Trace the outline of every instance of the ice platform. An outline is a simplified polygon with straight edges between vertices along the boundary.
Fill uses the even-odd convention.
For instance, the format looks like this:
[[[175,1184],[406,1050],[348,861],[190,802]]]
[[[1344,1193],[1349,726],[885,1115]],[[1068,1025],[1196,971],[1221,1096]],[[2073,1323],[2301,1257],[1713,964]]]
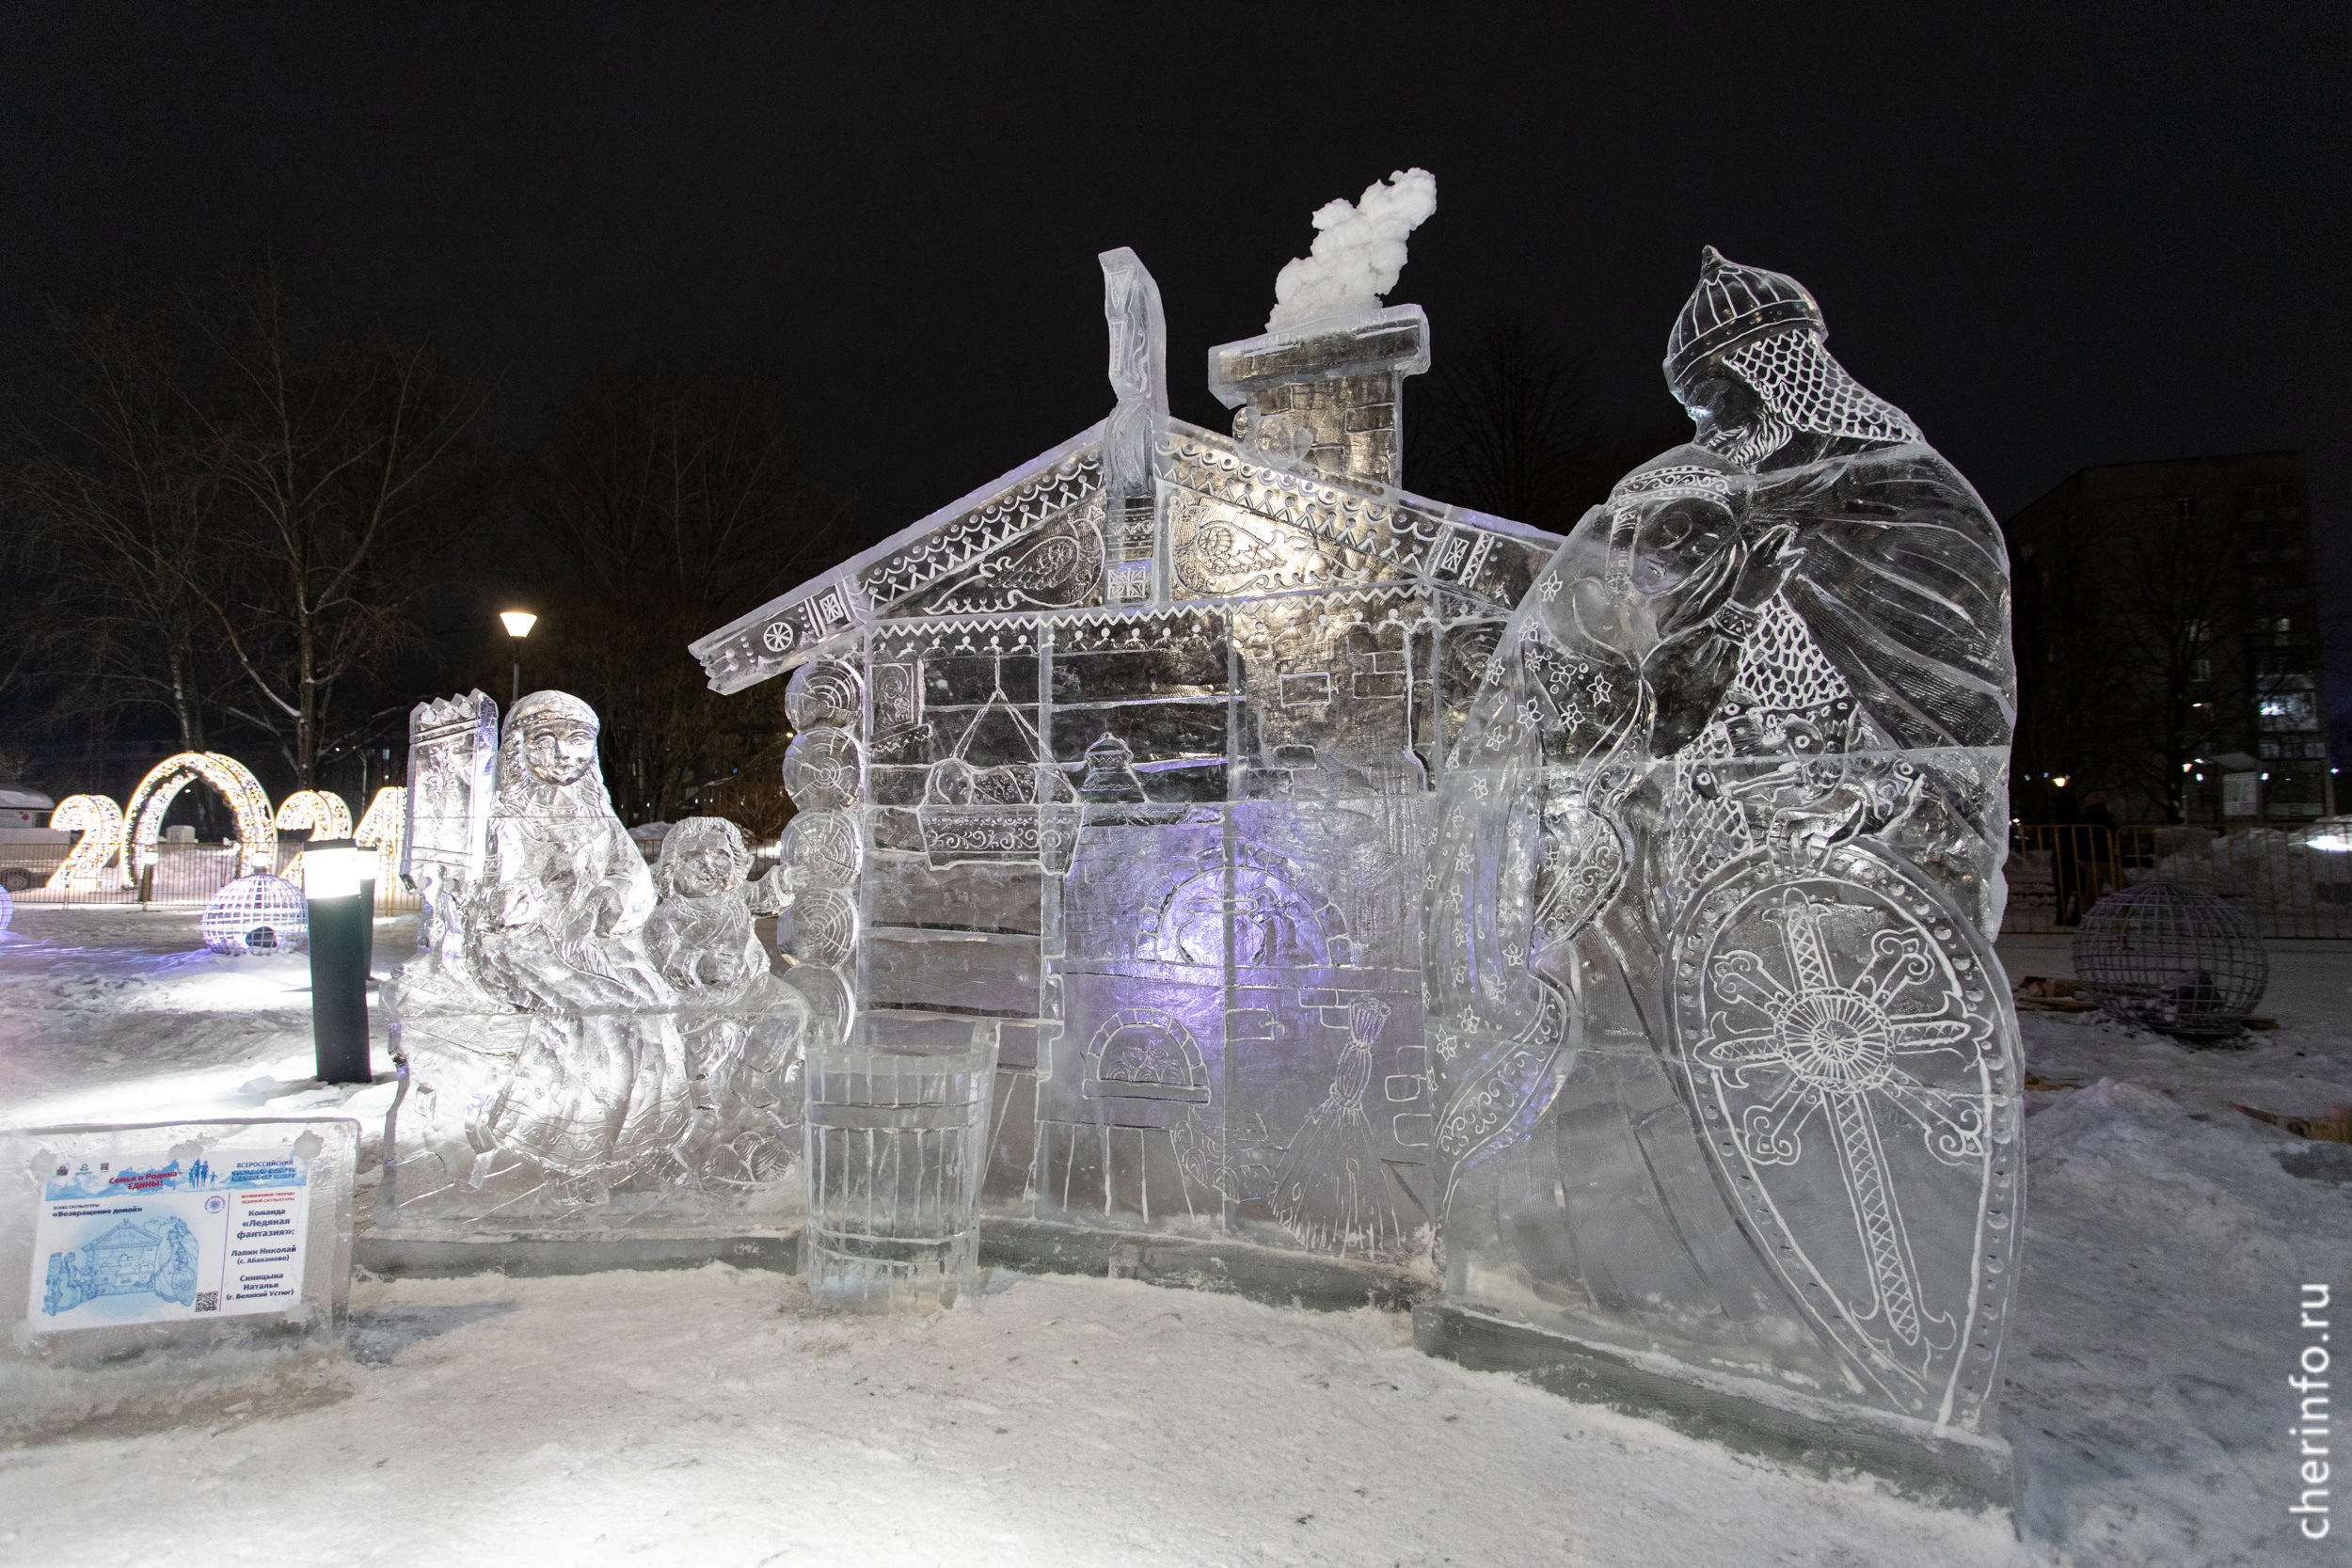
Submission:
[[[2025,1489],[2010,1442],[1808,1395],[1755,1380],[1709,1372],[1663,1354],[1611,1347],[1449,1302],[1428,1301],[1414,1307],[1415,1347],[1473,1370],[1509,1372],[1549,1392],[1659,1422],[1679,1432],[1825,1477],[1858,1471],[1888,1483],[1900,1495],[1941,1506],[2017,1511]]]

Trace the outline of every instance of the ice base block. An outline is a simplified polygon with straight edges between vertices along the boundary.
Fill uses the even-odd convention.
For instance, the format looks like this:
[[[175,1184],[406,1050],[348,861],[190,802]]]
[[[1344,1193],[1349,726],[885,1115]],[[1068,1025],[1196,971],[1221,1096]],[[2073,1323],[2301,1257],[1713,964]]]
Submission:
[[[977,1259],[982,1268],[1135,1279],[1160,1287],[1229,1292],[1273,1306],[1343,1311],[1367,1306],[1386,1310],[1407,1310],[1437,1289],[1425,1270],[1358,1259],[1328,1258],[1232,1239],[1200,1239],[982,1215],[978,1221]],[[615,1230],[602,1233],[515,1231],[461,1233],[407,1230],[362,1232],[354,1255],[358,1267],[378,1276],[449,1276],[496,1272],[523,1277],[616,1270],[692,1268],[710,1262],[791,1274],[803,1267],[803,1232],[798,1227],[753,1232]]]
[[[544,1276],[596,1273],[617,1269],[655,1270],[694,1268],[716,1260],[737,1267],[795,1274],[801,1266],[800,1231],[792,1229],[728,1233],[701,1230],[530,1231],[456,1233],[405,1230],[364,1232],[355,1243],[356,1266],[379,1277],[454,1276],[491,1273],[518,1276]]]
[[[1230,1292],[1269,1305],[1324,1310],[1345,1310],[1369,1306],[1387,1310],[1404,1310],[1437,1289],[1429,1274],[1400,1265],[1320,1255],[1228,1238],[1200,1238],[983,1215],[979,1228],[981,1263],[1028,1273],[1054,1273],[1136,1279],[1157,1286]]]
[[[1474,1370],[1509,1372],[1544,1390],[1659,1422],[1685,1433],[1827,1477],[1858,1471],[1887,1483],[1901,1495],[1940,1505],[2017,1512],[2024,1489],[2021,1468],[2007,1438],[1974,1433],[1806,1395],[1758,1381],[1708,1372],[1663,1354],[1606,1346],[1453,1303],[1430,1300],[1414,1307],[1414,1339],[1419,1350]]]
[[[375,1237],[470,1243],[519,1236],[596,1240],[627,1235],[722,1238],[797,1229],[802,1204],[798,1021],[749,1006],[564,1013],[474,1010],[442,1006],[412,986],[391,1028],[401,1084],[384,1124],[385,1171],[375,1192]]]

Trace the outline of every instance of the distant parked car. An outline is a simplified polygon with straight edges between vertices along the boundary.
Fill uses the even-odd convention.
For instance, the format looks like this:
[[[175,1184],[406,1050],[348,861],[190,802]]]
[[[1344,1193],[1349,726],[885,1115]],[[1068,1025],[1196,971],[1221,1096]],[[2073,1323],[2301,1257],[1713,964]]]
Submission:
[[[0,886],[12,894],[23,892],[46,879],[72,842],[72,833],[53,832],[47,825],[56,801],[45,794],[17,786],[0,785]]]

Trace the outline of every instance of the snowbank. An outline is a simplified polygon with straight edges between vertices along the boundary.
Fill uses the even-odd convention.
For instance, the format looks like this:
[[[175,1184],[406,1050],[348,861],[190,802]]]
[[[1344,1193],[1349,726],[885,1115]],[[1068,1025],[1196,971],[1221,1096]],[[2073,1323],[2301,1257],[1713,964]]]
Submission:
[[[245,1556],[289,1562],[601,1562],[1150,1565],[1718,1562],[1739,1542],[1741,1561],[2010,1563],[2022,1558],[2005,1519],[1919,1509],[1873,1488],[1791,1477],[1660,1429],[1419,1355],[1403,1317],[1369,1311],[1320,1316],[1121,1281],[1001,1276],[971,1306],[926,1322],[848,1321],[813,1314],[797,1282],[714,1264],[696,1271],[507,1281],[495,1276],[369,1286],[360,1292],[354,1341],[363,1357],[329,1392],[304,1384],[195,1428],[52,1444],[11,1453],[0,1470],[0,1540],[12,1560],[129,1562]]]

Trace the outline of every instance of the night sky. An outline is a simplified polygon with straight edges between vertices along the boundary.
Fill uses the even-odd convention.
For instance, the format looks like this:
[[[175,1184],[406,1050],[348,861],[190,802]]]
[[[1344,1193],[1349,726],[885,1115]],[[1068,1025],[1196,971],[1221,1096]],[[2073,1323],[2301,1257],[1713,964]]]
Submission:
[[[1865,384],[1907,409],[2004,515],[2085,464],[2288,445],[2310,451],[2318,498],[2341,502],[2352,469],[2342,378],[2352,355],[2344,82],[2352,7],[2013,10],[1951,7],[1941,23],[1885,8],[1636,7],[1641,22],[1596,21],[1599,8],[1431,8],[1423,20],[1368,8],[1000,8],[1005,24],[914,9],[738,8],[12,8],[0,24],[0,354],[30,343],[45,299],[215,277],[275,254],[305,293],[437,342],[500,373],[499,433],[528,442],[596,368],[649,362],[733,365],[785,383],[816,474],[855,491],[866,531],[898,528],[1098,419],[1109,404],[1096,252],[1129,244],[1156,274],[1168,311],[1175,410],[1222,427],[1200,370],[1208,344],[1261,331],[1280,263],[1308,248],[1311,210],[1408,164],[1436,172],[1440,200],[1391,299],[1428,309],[1437,357],[1493,309],[1523,308],[1586,347],[1612,417],[1635,429],[1673,416],[1657,363],[1703,244],[1802,278],[1824,305],[1835,351]]]

